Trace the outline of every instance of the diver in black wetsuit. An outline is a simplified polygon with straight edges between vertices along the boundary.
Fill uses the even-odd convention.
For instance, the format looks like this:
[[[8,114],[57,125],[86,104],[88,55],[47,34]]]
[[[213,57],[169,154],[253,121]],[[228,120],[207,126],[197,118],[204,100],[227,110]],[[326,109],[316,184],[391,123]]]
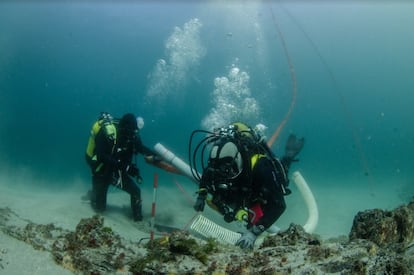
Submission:
[[[237,220],[244,220],[247,224],[248,231],[237,241],[236,245],[245,248],[253,248],[257,236],[270,227],[282,214],[286,208],[284,196],[290,193],[287,176],[289,167],[303,147],[304,139],[297,139],[295,135],[290,135],[286,147],[285,156],[280,160],[274,157],[270,149],[259,135],[253,129],[242,123],[238,122],[232,124],[227,128],[222,128],[219,133],[214,133],[209,141],[214,144],[211,148],[207,166],[203,170],[198,193],[198,197],[193,209],[203,212],[206,200],[209,205],[224,216],[225,221],[230,222]],[[212,195],[212,199],[207,199],[208,194]]]
[[[133,218],[136,221],[142,221],[142,209],[141,192],[136,182],[141,183],[142,180],[137,167],[133,162],[133,155],[140,153],[146,156],[155,156],[155,153],[145,146],[143,144],[140,137],[136,117],[130,113],[124,115],[118,122],[112,118],[109,114],[104,114],[104,116],[94,124],[86,153],[86,159],[91,168],[92,174],[92,180],[91,205],[97,211],[102,213],[106,208],[108,186],[113,185],[125,191],[130,194],[130,200]]]

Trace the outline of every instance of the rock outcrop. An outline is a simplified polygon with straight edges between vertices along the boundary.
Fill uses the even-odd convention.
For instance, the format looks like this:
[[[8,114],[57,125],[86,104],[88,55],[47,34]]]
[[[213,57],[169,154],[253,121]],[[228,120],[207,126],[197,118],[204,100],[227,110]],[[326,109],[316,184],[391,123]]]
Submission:
[[[157,274],[161,273],[194,274],[354,274],[414,274],[414,202],[391,211],[386,211],[377,209],[360,212],[356,215],[349,238],[345,236],[337,239],[323,240],[316,235],[307,234],[301,226],[292,224],[289,228],[275,235],[267,236],[255,251],[245,251],[233,246],[220,244],[211,239],[203,240],[191,236],[188,232],[178,231],[166,236],[144,243],[124,239],[110,228],[104,226],[104,219],[100,216],[82,219],[73,231],[63,229],[50,224],[46,225],[36,224],[20,218],[9,208],[0,209],[0,228],[3,232],[32,246],[36,249],[50,252],[55,262],[76,273],[103,274],[129,273],[136,274]]]

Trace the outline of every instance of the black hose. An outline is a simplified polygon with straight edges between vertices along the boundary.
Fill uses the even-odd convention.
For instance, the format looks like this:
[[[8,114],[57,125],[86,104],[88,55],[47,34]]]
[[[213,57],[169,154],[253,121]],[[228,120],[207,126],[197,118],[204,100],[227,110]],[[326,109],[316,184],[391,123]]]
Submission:
[[[189,151],[188,149],[189,155],[188,154],[190,168],[193,178],[194,178],[199,181],[201,181],[200,173],[199,172],[197,168],[197,163],[196,158],[197,152],[202,144],[207,143],[209,139],[214,138],[214,133],[204,130],[195,130],[191,133],[189,143]],[[208,136],[204,138],[198,143],[193,152],[192,148],[193,140],[194,136],[199,133],[209,134],[208,135]]]

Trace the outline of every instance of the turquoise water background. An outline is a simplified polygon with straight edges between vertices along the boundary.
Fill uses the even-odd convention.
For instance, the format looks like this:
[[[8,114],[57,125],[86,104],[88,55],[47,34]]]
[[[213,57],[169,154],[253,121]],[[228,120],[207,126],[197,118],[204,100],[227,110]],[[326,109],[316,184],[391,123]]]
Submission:
[[[414,129],[413,125],[414,87],[414,31],[414,5],[407,2],[388,4],[384,2],[306,1],[278,2],[274,1],[196,1],[138,1],[102,2],[2,1],[0,5],[0,172],[8,179],[25,174],[27,185],[71,186],[75,181],[89,187],[89,173],[84,157],[90,127],[102,110],[119,117],[128,111],[145,118],[145,126],[141,134],[144,143],[150,147],[159,141],[187,161],[189,137],[193,129],[204,129],[242,119],[252,125],[262,123],[268,127],[266,134],[269,138],[286,115],[292,100],[292,81],[288,55],[293,66],[297,87],[297,100],[293,112],[272,148],[280,156],[288,133],[306,137],[306,144],[294,169],[300,170],[314,185],[334,187],[338,184],[349,184],[349,189],[369,185],[372,191],[397,185],[402,202],[414,195]],[[140,160],[141,171],[147,182],[151,182],[155,169]],[[163,180],[169,181],[169,174],[160,171]],[[141,187],[151,189],[151,183]]]

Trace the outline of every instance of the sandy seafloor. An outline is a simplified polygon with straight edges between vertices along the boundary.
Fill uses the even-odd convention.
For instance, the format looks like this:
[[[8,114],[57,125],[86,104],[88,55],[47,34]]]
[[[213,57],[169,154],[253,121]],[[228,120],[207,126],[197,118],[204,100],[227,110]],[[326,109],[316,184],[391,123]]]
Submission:
[[[144,144],[150,146],[160,141],[182,157],[192,130],[223,126],[239,119],[253,125],[260,122],[269,127],[269,137],[288,112],[290,104],[295,103],[293,114],[272,150],[279,156],[288,134],[293,133],[306,138],[306,144],[299,157],[301,161],[289,172],[299,169],[312,189],[319,208],[319,222],[315,232],[324,238],[348,235],[356,212],[373,208],[392,209],[409,201],[414,194],[413,169],[414,136],[412,123],[413,113],[414,67],[413,4],[409,1],[338,1],[274,1],[244,1],[233,6],[233,1],[184,1],[196,5],[177,5],[176,1],[136,1],[138,5],[128,5],[126,0],[121,4],[95,5],[93,1],[61,1],[32,1],[1,1],[0,7],[0,209],[8,208],[21,218],[39,224],[50,224],[73,231],[80,220],[94,215],[90,205],[81,199],[90,185],[83,157],[91,126],[101,111],[107,111],[117,117],[129,111],[145,117],[146,125],[142,133]],[[185,178],[161,172],[158,190],[156,221],[161,224],[184,228],[195,214],[192,208],[196,187]],[[12,238],[0,231],[0,274],[59,274],[70,273],[55,263],[50,253],[34,250],[30,245]],[[109,192],[105,223],[121,236],[133,240],[147,238],[152,196],[152,170],[139,164],[143,177],[144,221],[138,224],[131,221],[128,195],[113,189]],[[284,230],[291,222],[302,225],[306,222],[307,211],[302,199],[292,183],[292,194],[286,198],[287,210],[276,224]],[[227,225],[209,209],[206,215],[223,225]],[[45,180],[26,174],[25,167]],[[175,185],[178,180],[185,188],[185,194]],[[239,230],[236,224],[230,229]],[[297,78],[297,103],[295,91]]]
[[[319,212],[319,222],[315,232],[325,239],[349,234],[354,215],[361,210],[376,208],[391,209],[404,203],[404,191],[405,185],[396,183],[390,184],[384,180],[384,184],[377,184],[374,189],[368,184],[361,184],[357,189],[351,181],[336,179],[335,185],[323,184],[319,183],[316,187],[312,189],[312,183],[308,181],[317,201]],[[3,179],[0,188],[0,208],[9,208],[21,219],[40,224],[52,224],[73,231],[81,218],[91,217],[95,214],[88,202],[81,199],[87,190],[84,183],[79,182],[73,184],[73,188],[58,188],[51,190],[50,186],[39,184],[36,189],[29,188],[21,182]],[[50,253],[36,250],[31,246],[0,232],[0,274],[70,274],[71,272],[56,264]],[[157,204],[155,221],[160,224],[183,228],[188,224],[195,213],[191,206],[191,200],[195,189],[190,185],[182,185],[186,192],[181,191],[174,182],[183,182],[181,177],[161,176],[157,191]],[[149,237],[149,225],[151,218],[151,207],[153,192],[150,188],[142,188],[144,203],[144,221],[136,224],[130,219],[129,198],[126,193],[111,189],[108,195],[108,208],[104,215],[106,225],[112,227],[115,232],[124,238],[136,241]],[[293,194],[286,198],[288,209],[277,224],[281,229],[285,228],[292,222],[298,224],[304,224],[307,218],[307,212],[303,199],[292,183]],[[205,210],[205,215],[222,225],[226,225],[217,215],[210,210]],[[240,229],[238,224],[228,224],[229,228],[236,230]]]

